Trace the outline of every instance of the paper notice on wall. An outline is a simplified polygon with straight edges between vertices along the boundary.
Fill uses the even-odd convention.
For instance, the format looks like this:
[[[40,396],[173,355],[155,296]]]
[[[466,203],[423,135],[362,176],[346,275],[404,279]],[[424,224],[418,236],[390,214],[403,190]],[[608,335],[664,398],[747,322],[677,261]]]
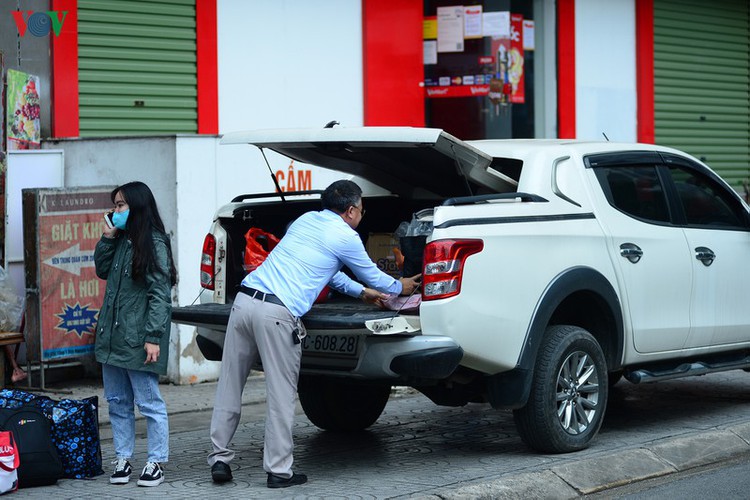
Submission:
[[[423,65],[430,65],[437,64],[437,40],[423,40]]]
[[[510,38],[510,12],[485,12],[483,15],[483,32],[484,36],[489,36],[495,38]]]
[[[472,6],[466,6],[464,9],[464,39],[477,38],[482,38],[483,36],[482,16],[483,8],[481,5],[476,5]]]
[[[457,52],[464,52],[464,6],[451,6],[449,7],[438,7],[437,11],[438,27],[437,49],[438,53]]]
[[[535,50],[534,36],[535,38],[535,25],[533,20],[529,20],[523,19],[523,46],[524,50],[531,51]]]

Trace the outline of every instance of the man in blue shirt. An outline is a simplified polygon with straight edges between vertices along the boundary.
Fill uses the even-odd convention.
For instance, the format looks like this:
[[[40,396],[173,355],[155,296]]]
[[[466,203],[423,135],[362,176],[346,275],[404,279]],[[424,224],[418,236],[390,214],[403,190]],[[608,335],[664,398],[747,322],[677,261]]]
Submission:
[[[389,294],[409,295],[417,288],[419,276],[396,279],[380,271],[368,256],[356,229],[365,213],[360,186],[351,181],[342,180],[332,183],[321,196],[323,211],[306,213],[291,224],[286,234],[261,265],[243,280],[240,294],[235,298],[228,324],[210,431],[213,449],[208,458],[214,482],[225,482],[233,479],[229,464],[235,454],[228,446],[236,431],[240,418],[242,392],[253,364],[258,356],[263,360],[267,392],[267,412],[265,425],[264,464],[268,488],[280,488],[306,483],[307,476],[293,472],[293,443],[292,430],[301,354],[301,339],[306,334],[300,318],[309,311],[320,292],[327,285],[344,294],[371,302],[387,298]],[[343,265],[347,266],[365,286],[340,271]]]

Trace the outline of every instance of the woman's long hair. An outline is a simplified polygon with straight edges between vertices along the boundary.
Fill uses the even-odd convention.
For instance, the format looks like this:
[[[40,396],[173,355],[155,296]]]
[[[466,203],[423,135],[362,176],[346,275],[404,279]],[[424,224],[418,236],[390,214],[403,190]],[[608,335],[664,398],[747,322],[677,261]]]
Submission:
[[[123,185],[114,189],[111,194],[111,198],[114,204],[116,194],[120,192],[122,197],[129,207],[129,213],[126,225],[126,230],[133,245],[133,254],[132,271],[134,279],[143,279],[147,273],[151,270],[161,273],[170,280],[173,286],[176,282],[176,271],[173,260],[169,238],[166,234],[162,220],[159,214],[153,194],[147,185],[139,181],[135,181]],[[154,230],[165,235],[168,252],[168,263],[169,269],[160,269],[155,266],[153,235]]]

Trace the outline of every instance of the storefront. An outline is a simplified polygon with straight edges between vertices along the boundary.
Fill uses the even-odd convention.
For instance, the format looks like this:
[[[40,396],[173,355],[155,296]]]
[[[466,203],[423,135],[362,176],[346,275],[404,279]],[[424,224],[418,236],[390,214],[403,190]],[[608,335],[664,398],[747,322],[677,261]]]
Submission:
[[[532,3],[523,1],[493,0],[473,2],[469,5],[458,6],[447,0],[426,0],[424,12],[424,57],[425,113],[427,126],[441,128],[463,139],[508,138],[534,138],[534,70],[535,28]]]
[[[363,0],[363,41],[365,125],[410,125],[440,128],[463,139],[555,137],[554,95],[555,91],[554,28],[555,2],[510,0],[474,0],[460,4],[448,0],[404,1]],[[553,20],[551,26],[544,18]]]
[[[742,190],[742,181],[747,182],[750,163],[750,97],[750,66],[748,60],[750,33],[750,6],[746,0],[718,0],[708,3],[697,0],[653,0],[654,48],[654,120],[655,142],[676,147],[694,155],[711,166],[736,189]]]

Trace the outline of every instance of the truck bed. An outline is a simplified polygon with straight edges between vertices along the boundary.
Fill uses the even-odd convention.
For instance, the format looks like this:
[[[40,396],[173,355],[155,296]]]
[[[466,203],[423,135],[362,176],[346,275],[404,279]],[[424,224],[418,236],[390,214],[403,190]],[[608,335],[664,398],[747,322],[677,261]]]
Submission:
[[[306,328],[313,330],[320,329],[332,330],[364,328],[365,321],[372,319],[382,319],[395,315],[396,311],[383,310],[373,305],[364,303],[359,300],[346,297],[335,297],[324,303],[314,305],[312,309],[302,318]],[[172,320],[177,323],[188,324],[218,330],[226,330],[232,304],[200,304],[173,308]]]

